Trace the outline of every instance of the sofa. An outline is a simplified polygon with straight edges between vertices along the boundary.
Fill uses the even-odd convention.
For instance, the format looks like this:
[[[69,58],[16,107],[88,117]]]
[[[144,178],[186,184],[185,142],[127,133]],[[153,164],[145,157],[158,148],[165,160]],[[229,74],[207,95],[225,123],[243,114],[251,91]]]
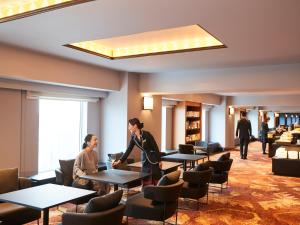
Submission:
[[[41,211],[33,209],[19,205],[10,203],[2,202],[0,200],[0,225],[18,225],[31,222],[31,221],[38,220],[41,216]],[[18,176],[18,168],[10,168],[6,169],[0,169],[0,194],[2,194],[26,188],[31,187],[31,180],[27,178]]]

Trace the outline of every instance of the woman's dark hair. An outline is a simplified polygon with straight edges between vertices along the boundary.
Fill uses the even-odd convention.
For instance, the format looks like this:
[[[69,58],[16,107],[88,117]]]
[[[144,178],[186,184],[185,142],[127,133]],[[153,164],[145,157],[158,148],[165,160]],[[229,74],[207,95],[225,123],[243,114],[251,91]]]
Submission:
[[[137,125],[138,129],[142,129],[144,126],[144,124],[140,122],[138,118],[131,118],[133,119],[129,119],[128,124],[129,122],[132,126]]]
[[[88,142],[90,142],[92,138],[94,135],[95,134],[89,134],[85,137],[84,142],[82,148],[83,149],[84,149],[88,146],[87,143]]]
[[[242,111],[241,114],[243,117],[246,117],[247,114],[246,111]]]

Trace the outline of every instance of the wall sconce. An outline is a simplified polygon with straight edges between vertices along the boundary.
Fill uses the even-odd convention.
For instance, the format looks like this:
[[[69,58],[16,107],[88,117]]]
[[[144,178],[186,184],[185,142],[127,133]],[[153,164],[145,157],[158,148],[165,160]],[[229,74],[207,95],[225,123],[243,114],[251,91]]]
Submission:
[[[279,113],[274,113],[274,117],[279,117]]]
[[[228,113],[229,115],[233,115],[235,111],[235,109],[231,106],[229,106],[229,110]]]
[[[153,110],[153,97],[151,96],[144,96],[143,99],[143,110]]]

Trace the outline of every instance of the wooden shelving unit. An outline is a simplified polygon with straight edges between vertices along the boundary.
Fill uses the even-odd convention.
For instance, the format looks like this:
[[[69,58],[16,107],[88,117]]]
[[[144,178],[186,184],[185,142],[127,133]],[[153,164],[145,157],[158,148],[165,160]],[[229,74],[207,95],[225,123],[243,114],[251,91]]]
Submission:
[[[201,110],[201,103],[187,102],[180,102],[174,109],[174,128],[173,147],[177,149],[179,144],[194,144],[196,140],[197,141],[201,140],[201,117],[202,119]]]

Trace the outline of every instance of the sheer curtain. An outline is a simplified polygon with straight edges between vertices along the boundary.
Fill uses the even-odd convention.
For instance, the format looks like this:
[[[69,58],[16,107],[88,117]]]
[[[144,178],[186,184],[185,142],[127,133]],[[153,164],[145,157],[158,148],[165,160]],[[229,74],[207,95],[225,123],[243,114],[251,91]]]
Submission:
[[[40,172],[52,170],[59,167],[59,159],[71,159],[75,158],[81,149],[82,142],[87,132],[87,102],[79,101],[62,100],[44,99],[39,99],[39,152],[38,171]]]

